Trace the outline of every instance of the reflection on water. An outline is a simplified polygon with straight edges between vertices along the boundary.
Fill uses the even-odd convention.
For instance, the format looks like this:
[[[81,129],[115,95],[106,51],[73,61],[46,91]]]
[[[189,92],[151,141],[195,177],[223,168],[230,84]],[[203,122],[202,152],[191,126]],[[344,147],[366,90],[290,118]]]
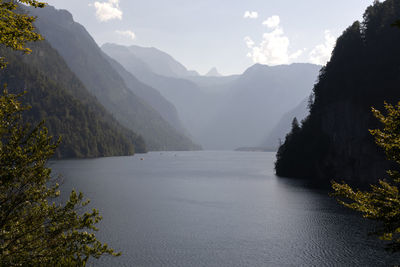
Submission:
[[[54,162],[52,168],[64,176],[63,190],[68,191],[75,187],[92,200],[92,205],[99,209],[104,218],[100,225],[99,238],[124,254],[118,258],[105,258],[91,263],[97,266],[268,266],[305,265],[374,266],[393,265],[397,263],[395,257],[383,251],[381,245],[372,237],[366,236],[369,226],[357,216],[338,206],[335,201],[327,196],[328,192],[309,189],[299,181],[277,178],[273,171],[274,153],[240,152],[155,152],[133,157],[121,157],[86,160],[74,160]]]

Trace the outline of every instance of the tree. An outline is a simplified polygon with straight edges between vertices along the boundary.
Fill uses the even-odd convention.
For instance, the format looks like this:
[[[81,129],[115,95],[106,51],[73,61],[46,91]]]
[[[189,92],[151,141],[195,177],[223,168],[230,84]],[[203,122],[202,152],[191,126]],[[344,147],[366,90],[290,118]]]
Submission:
[[[83,201],[82,193],[71,192],[69,199],[64,205],[53,202],[60,194],[58,187],[51,179],[51,170],[45,166],[47,161],[54,153],[59,141],[53,142],[46,129],[42,124],[35,127],[30,127],[22,122],[22,112],[28,108],[23,107],[19,101],[17,95],[10,94],[5,91],[0,97],[0,220],[0,261],[2,266],[43,266],[74,265],[81,266],[85,264],[91,256],[97,258],[104,254],[119,255],[106,245],[97,241],[94,234],[86,231],[97,231],[95,224],[102,220],[97,210],[93,210],[80,215],[77,210],[85,207],[90,201]]]
[[[32,6],[36,8],[43,8],[45,5],[45,3],[34,0],[20,0],[16,1],[0,0],[0,43],[15,50],[22,51],[25,53],[29,53],[32,51],[26,46],[26,42],[41,40],[44,38],[42,36],[34,31],[35,28],[33,24],[35,17],[19,13],[15,11],[18,9],[18,3],[20,3]],[[0,67],[3,68],[7,65],[4,58],[0,57]]]
[[[116,256],[120,255],[106,245],[99,242],[93,232],[97,230],[95,224],[102,220],[97,210],[78,212],[87,209],[88,201],[84,201],[82,193],[72,191],[68,200],[64,205],[56,198],[60,195],[58,184],[51,178],[51,170],[46,167],[46,163],[53,154],[60,140],[54,141],[42,123],[34,127],[23,123],[22,113],[30,107],[24,107],[18,99],[21,95],[9,94],[6,89],[0,96],[0,266],[84,266],[91,257],[98,258],[105,254]],[[8,1],[0,0],[0,43],[13,49],[29,53],[30,49],[26,47],[26,42],[31,41],[42,40],[41,36],[34,32],[33,22],[34,18],[17,12],[18,2],[37,7],[42,7],[46,4],[33,0]],[[0,66],[4,68],[6,66],[4,58]]]
[[[400,19],[396,21],[392,24],[392,26],[399,27],[400,29]]]
[[[340,183],[332,182],[332,186],[335,192],[333,194],[337,199],[339,203],[349,208],[362,213],[363,218],[371,219],[379,223],[373,234],[378,236],[380,239],[389,241],[387,249],[393,252],[400,252],[400,197],[399,193],[400,175],[399,171],[388,171],[389,176],[389,180],[379,180],[378,185],[371,185],[371,191],[365,191],[355,190],[350,186],[344,182]],[[376,144],[384,149],[387,159],[400,165],[400,102],[395,106],[385,103],[385,108],[387,112],[386,116],[379,111],[373,108],[372,111],[374,115],[384,126],[382,130],[378,129],[370,130],[375,139]]]
[[[292,121],[292,133],[296,133],[300,130],[300,126],[296,117],[294,117],[294,119]]]

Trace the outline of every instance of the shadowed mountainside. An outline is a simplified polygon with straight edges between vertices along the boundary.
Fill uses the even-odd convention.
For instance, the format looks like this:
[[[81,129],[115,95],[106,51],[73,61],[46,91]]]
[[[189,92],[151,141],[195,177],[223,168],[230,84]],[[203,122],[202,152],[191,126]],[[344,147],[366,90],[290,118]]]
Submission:
[[[333,179],[364,184],[372,183],[385,176],[389,164],[386,160],[381,149],[376,146],[373,139],[368,130],[380,127],[379,123],[372,115],[371,106],[383,111],[383,102],[396,103],[400,100],[399,86],[400,82],[399,68],[400,64],[400,30],[390,25],[400,17],[400,1],[388,0],[381,3],[377,1],[365,11],[363,24],[357,21],[347,29],[338,39],[330,61],[320,72],[319,81],[314,88],[314,101],[311,106],[310,114],[301,127],[295,127],[277,153],[276,171],[279,176],[298,177],[314,179],[320,183],[325,183]]]
[[[175,106],[166,99],[156,90],[148,86],[141,82],[129,72],[121,65],[117,61],[106,55],[104,55],[113,68],[114,68],[123,79],[128,88],[132,90],[133,93],[143,99],[162,116],[164,120],[165,120],[178,131],[185,134],[187,137],[189,134],[182,124]]]
[[[132,73],[140,80],[156,88],[170,101],[176,106],[184,124],[196,141],[200,143],[207,149],[234,149],[241,146],[256,146],[263,142],[272,128],[284,114],[297,105],[300,101],[308,96],[317,76],[320,66],[309,64],[298,64],[270,67],[257,64],[247,70],[244,74],[225,77],[214,77],[196,76],[181,78],[162,76],[150,71],[150,68],[143,65],[143,59],[138,59],[136,55],[130,51],[128,47],[112,44],[102,46],[103,51],[123,65],[126,70]]]
[[[7,83],[9,91],[15,93],[27,92],[23,97],[25,104],[29,104],[32,108],[25,112],[24,119],[35,125],[44,119],[51,135],[62,138],[62,142],[56,152],[55,157],[60,158],[85,157],[115,156],[130,155],[135,152],[145,152],[146,150],[143,139],[119,124],[87,90],[81,82],[70,70],[62,58],[46,41],[30,44],[33,51],[29,56],[1,47],[1,53],[8,61],[8,67],[0,72],[0,84]]]
[[[72,16],[68,11],[62,10],[57,10],[51,6],[41,9],[28,9],[32,14],[38,16],[36,23],[39,30],[64,59],[73,72],[77,75],[86,87],[100,102],[107,109],[126,127],[135,131],[143,136],[149,150],[184,150],[199,149],[189,138],[175,129],[167,122],[163,119],[161,115],[142,99],[133,93],[127,86],[122,78],[106,59],[104,54],[83,26],[73,20]]]

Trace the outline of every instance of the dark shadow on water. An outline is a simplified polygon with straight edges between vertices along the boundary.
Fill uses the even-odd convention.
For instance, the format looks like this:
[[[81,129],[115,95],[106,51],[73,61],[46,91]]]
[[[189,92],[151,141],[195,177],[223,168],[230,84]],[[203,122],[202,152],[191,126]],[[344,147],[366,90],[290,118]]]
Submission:
[[[95,266],[320,266],[386,266],[398,263],[394,257],[384,251],[381,243],[377,242],[375,237],[367,237],[372,225],[358,215],[338,205],[334,199],[328,196],[330,190],[326,187],[316,187],[305,180],[275,177],[273,167],[275,153],[249,152],[203,152],[150,153],[139,158],[131,157],[67,161],[56,162],[53,167],[65,177],[65,192],[75,187],[81,190],[100,211],[104,218],[100,225],[99,237],[116,249],[123,251],[123,256],[117,259],[107,258],[96,262]]]

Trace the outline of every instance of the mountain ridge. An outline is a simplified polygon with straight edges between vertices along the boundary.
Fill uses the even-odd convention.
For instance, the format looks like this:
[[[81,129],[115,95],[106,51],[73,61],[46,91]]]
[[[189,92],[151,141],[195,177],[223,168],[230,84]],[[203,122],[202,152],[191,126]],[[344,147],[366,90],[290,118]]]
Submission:
[[[273,125],[277,123],[279,118],[298,104],[311,93],[311,89],[314,84],[321,66],[305,63],[296,63],[288,65],[270,66],[255,64],[247,69],[242,75],[237,75],[217,77],[195,76],[189,77],[168,77],[157,74],[146,68],[141,66],[142,59],[138,59],[136,55],[130,51],[129,47],[113,44],[102,46],[104,52],[119,62],[123,67],[134,75],[141,81],[157,89],[166,98],[175,105],[185,127],[197,142],[207,149],[234,149],[238,147],[250,147],[257,146],[265,140]],[[278,101],[283,104],[277,106]]]
[[[0,47],[1,54],[7,58],[8,67],[0,72],[0,83],[8,83],[8,91],[15,93],[21,93],[25,90],[28,92],[23,95],[23,103],[28,104],[33,107],[25,112],[24,120],[35,125],[44,120],[50,134],[57,137],[62,137],[62,141],[55,153],[55,158],[72,158],[132,155],[135,151],[141,153],[146,152],[143,139],[120,125],[87,90],[78,78],[73,74],[59,54],[45,41],[37,42],[29,45],[33,51],[30,55],[24,55],[6,48]]]
[[[40,9],[29,8],[29,12],[38,17],[36,24],[39,30],[50,43],[60,54],[64,59],[70,68],[80,79],[89,91],[97,97],[101,104],[113,114],[118,121],[126,127],[135,131],[142,135],[145,140],[149,150],[185,150],[200,149],[188,138],[179,132],[163,119],[161,115],[142,99],[135,95],[126,85],[123,79],[106,59],[104,54],[90,35],[83,26],[73,20],[72,16],[68,11],[62,10],[57,10],[53,7],[47,6],[46,8]]]
[[[195,71],[188,70],[183,64],[179,62],[167,53],[157,48],[153,47],[144,47],[133,45],[128,46],[124,46],[124,48],[134,55],[139,60],[144,64],[147,69],[156,74],[169,77],[182,78],[190,76],[199,76],[199,74]],[[101,46],[101,50],[107,50],[115,46],[119,46],[121,49],[121,45],[110,43],[106,43]]]

